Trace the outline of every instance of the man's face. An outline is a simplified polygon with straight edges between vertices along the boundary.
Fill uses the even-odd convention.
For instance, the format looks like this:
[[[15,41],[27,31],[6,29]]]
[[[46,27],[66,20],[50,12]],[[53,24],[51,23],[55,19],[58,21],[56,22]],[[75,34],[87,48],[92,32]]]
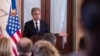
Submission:
[[[41,15],[40,11],[38,10],[37,10],[33,12],[32,16],[35,21],[39,20]]]

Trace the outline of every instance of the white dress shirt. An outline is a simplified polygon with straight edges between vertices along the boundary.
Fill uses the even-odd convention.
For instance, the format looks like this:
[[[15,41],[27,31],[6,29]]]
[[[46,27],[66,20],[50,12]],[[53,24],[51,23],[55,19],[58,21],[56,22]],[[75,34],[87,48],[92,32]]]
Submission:
[[[34,20],[33,20],[35,28],[36,28],[36,23],[37,21],[38,30],[39,32],[40,30],[40,20],[36,21]]]

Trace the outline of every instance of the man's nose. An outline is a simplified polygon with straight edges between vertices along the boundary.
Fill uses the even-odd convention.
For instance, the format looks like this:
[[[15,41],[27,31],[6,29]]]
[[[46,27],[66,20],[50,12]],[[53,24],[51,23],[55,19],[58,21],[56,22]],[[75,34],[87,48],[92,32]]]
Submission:
[[[39,15],[36,15],[37,18]]]

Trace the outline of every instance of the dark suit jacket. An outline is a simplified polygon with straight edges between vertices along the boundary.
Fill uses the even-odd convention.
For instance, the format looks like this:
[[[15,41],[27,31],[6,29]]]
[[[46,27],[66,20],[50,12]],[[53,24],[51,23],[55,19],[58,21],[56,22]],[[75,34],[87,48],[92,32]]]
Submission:
[[[33,20],[26,22],[24,28],[23,36],[25,37],[29,37],[29,38],[35,35],[36,35],[36,30],[35,29]],[[42,20],[40,20],[40,30],[38,34],[38,35],[42,35],[46,33],[50,32],[46,22]]]

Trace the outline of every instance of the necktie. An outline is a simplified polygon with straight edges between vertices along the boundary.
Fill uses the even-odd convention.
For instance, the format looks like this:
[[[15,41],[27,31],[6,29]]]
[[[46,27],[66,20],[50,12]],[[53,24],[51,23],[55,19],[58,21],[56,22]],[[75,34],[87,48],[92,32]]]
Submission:
[[[36,34],[38,34],[38,22],[34,23],[36,24]]]

